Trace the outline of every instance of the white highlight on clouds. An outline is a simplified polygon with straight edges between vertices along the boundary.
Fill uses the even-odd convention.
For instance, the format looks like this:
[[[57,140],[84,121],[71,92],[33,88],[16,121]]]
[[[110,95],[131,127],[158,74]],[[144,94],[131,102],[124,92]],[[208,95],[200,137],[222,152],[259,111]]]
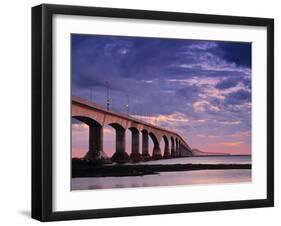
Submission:
[[[232,109],[236,111],[240,110],[244,109],[243,110],[247,111],[251,110],[252,105],[251,102],[247,102],[239,105],[229,105],[233,108]]]
[[[207,99],[211,97],[216,98],[220,100],[224,100],[225,99],[225,95],[223,95],[223,94],[220,90],[213,87],[209,87],[205,89],[204,89],[202,93],[199,94],[199,98],[200,97],[204,99]]]
[[[220,90],[221,93],[225,95],[235,92],[239,91],[240,90],[250,91],[248,92],[252,91],[251,90],[245,86],[242,82],[238,82],[237,85],[226,89]]]
[[[220,109],[218,106],[213,105],[209,102],[206,100],[200,100],[193,103],[193,109],[197,112],[203,112],[207,110],[213,111],[217,112],[221,110]]]
[[[189,122],[189,121],[188,117],[184,114],[179,112],[175,112],[173,113],[168,115],[158,114],[160,115],[151,116],[135,115],[131,115],[134,117],[154,125],[169,124],[173,124],[175,127],[176,123],[184,123]]]
[[[203,43],[199,43],[193,44],[188,46],[187,49],[192,49],[205,50],[219,46],[218,45],[218,44],[214,42],[201,42]]]
[[[153,83],[154,80],[141,80],[142,82],[147,83]]]
[[[221,79],[221,78],[206,77],[202,77],[202,78],[197,76],[193,76],[193,77],[186,79],[168,79],[169,82],[174,82],[179,83],[183,85],[214,85],[218,83]]]
[[[238,125],[242,122],[239,120],[235,121],[220,121],[217,123],[224,125]]]
[[[215,71],[219,72],[223,71],[228,72],[234,72],[247,73],[248,71],[248,69],[241,67],[237,67],[234,63],[228,64],[230,63],[217,63],[213,62],[212,64],[201,62],[202,63],[184,64],[177,65],[181,68],[194,69],[199,69],[209,71]]]
[[[195,122],[200,123],[207,123],[208,120],[206,119],[198,119],[200,120],[196,120]]]
[[[124,55],[127,54],[128,50],[124,48],[120,48],[122,49],[119,49],[119,53]]]
[[[244,67],[237,66],[236,63],[231,63],[207,51],[199,52],[194,51],[194,49],[206,50],[215,46],[212,45],[218,45],[215,43],[206,43],[204,44],[199,44],[191,45],[184,53],[184,54],[187,58],[186,63],[179,64],[174,66],[181,68],[200,70],[211,71],[215,71],[222,72],[220,71],[231,72],[237,72],[242,73],[246,75],[251,75],[251,69]]]

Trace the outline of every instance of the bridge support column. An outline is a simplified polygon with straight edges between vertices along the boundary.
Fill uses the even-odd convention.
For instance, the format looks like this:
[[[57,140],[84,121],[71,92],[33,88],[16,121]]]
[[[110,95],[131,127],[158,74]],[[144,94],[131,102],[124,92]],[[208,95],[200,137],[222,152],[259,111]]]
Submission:
[[[130,157],[133,162],[138,162],[143,160],[143,158],[139,151],[139,131],[136,129],[131,129],[132,133],[132,145],[131,150],[132,148],[132,152],[130,156]]]
[[[193,156],[192,152],[190,148],[181,143],[179,145],[179,153],[181,157],[191,157]]]
[[[119,129],[117,129],[116,132],[116,152],[120,153],[124,153],[125,151],[125,130]]]
[[[102,151],[102,147],[103,143],[102,140],[103,138],[102,127],[94,126],[89,126],[89,157],[94,160],[100,156],[100,152]]]
[[[130,159],[128,155],[125,151],[125,129],[120,127],[116,128],[115,127],[116,133],[116,150],[114,154],[111,159],[112,159],[112,161],[119,163],[124,163],[129,161]]]
[[[142,155],[144,160],[146,161],[151,160],[151,156],[149,154],[149,139],[148,132],[146,131],[142,131]]]
[[[103,130],[102,126],[98,125],[89,125],[89,150],[85,157],[86,158],[92,161],[97,161],[103,163],[108,163],[112,162],[110,160],[103,151]]]
[[[162,159],[161,150],[159,144],[159,143],[155,144],[154,145],[152,157],[154,160]]]
[[[176,140],[176,152],[175,156],[178,157],[179,155],[179,142],[180,141]]]
[[[179,148],[179,156],[181,157],[183,154],[183,147],[181,142],[180,141]]]
[[[192,157],[193,156],[192,152],[189,148],[185,147],[184,146],[184,150],[185,152],[187,157]]]
[[[171,155],[172,159],[174,157],[176,157],[175,148],[175,141],[173,140],[171,140]]]
[[[167,140],[165,143],[164,149],[164,153],[163,158],[167,158],[166,159],[171,157],[169,148],[169,144]]]

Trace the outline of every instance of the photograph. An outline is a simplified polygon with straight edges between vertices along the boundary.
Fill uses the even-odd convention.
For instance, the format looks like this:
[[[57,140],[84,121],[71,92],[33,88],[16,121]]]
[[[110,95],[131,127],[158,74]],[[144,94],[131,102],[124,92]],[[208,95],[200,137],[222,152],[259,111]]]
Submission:
[[[71,66],[71,143],[71,191],[81,190],[139,188],[159,186],[185,186],[221,184],[252,183],[252,42],[244,42],[166,38],[70,33]]]

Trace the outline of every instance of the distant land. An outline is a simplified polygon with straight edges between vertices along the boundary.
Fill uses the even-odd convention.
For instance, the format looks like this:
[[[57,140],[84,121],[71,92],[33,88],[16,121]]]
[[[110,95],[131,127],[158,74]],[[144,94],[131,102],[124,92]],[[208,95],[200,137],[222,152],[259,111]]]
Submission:
[[[234,154],[224,153],[208,152],[202,151],[198,149],[194,148],[196,149],[192,149],[193,155],[193,157],[206,156],[251,156],[251,154]]]
[[[198,149],[192,149],[193,155],[193,156],[197,157],[195,156],[227,156],[232,155],[227,153],[222,153],[208,152],[204,152]]]

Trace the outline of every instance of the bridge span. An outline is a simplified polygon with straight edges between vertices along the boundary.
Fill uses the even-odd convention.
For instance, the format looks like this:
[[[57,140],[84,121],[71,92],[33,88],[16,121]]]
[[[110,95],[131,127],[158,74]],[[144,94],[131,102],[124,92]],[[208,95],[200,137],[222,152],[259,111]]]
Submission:
[[[116,148],[115,152],[111,158],[112,161],[121,163],[126,162],[131,160],[135,162],[140,161],[154,159],[182,157],[183,156],[191,156],[193,155],[190,147],[181,136],[177,133],[154,125],[135,118],[129,115],[111,110],[107,110],[104,106],[99,105],[91,101],[86,100],[79,97],[73,96],[72,99],[72,117],[88,125],[89,127],[89,150],[86,156],[90,160],[103,160],[104,156],[103,145],[103,126],[110,125],[115,129],[116,133]],[[126,139],[125,133],[128,128],[132,134],[131,154],[129,156],[125,149],[125,137]],[[151,157],[149,153],[149,136],[153,142],[153,150]],[[160,143],[163,138],[164,142],[164,148],[163,155],[161,154]],[[140,133],[142,133],[141,150],[139,145],[140,139]]]

